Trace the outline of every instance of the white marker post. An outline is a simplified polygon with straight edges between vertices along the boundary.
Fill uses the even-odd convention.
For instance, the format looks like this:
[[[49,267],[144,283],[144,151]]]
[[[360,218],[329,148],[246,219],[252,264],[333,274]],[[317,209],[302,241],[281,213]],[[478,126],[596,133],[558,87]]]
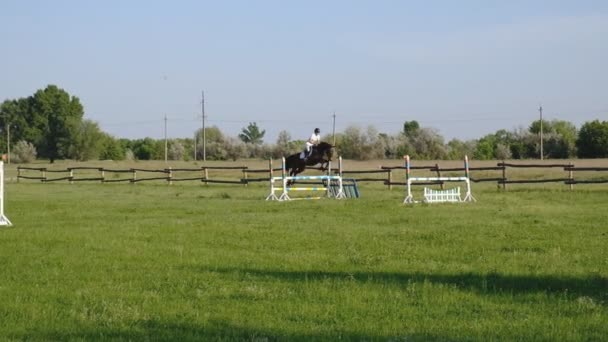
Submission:
[[[4,215],[4,162],[0,160],[0,226],[11,226],[12,224],[8,218]]]

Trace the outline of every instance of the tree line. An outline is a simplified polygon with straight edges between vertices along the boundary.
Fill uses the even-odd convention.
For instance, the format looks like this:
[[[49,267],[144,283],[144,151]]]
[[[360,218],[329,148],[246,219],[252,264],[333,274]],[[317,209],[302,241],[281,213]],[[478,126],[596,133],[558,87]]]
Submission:
[[[11,150],[10,157],[15,162],[29,162],[35,159],[48,159],[51,163],[58,159],[89,160],[162,160],[166,157],[171,160],[190,160],[203,158],[203,133],[200,128],[193,138],[169,139],[166,148],[164,139],[134,139],[116,138],[102,131],[97,123],[84,118],[84,109],[78,97],[73,96],[55,85],[50,85],[25,98],[5,100],[0,106],[0,126],[4,139],[0,139],[0,150],[5,151]],[[336,143],[342,156],[349,159],[385,159],[400,158],[406,154],[418,159],[461,159],[465,154],[479,160],[500,159],[540,159],[541,143],[540,136],[541,124],[540,120],[532,121],[528,127],[511,130],[502,129],[477,139],[465,140],[453,139],[447,142],[435,129],[421,126],[417,121],[405,121],[398,134],[381,133],[372,125],[365,127],[351,126],[333,136],[325,135],[323,140]],[[304,140],[294,140],[287,131],[280,131],[275,143],[264,143],[265,130],[251,121],[236,138],[228,136],[215,126],[205,128],[205,158],[211,160],[234,160],[244,158],[274,158],[302,151]],[[584,123],[579,129],[571,122],[560,120],[543,121],[543,157],[552,159],[569,158],[608,158],[608,121],[596,120]]]

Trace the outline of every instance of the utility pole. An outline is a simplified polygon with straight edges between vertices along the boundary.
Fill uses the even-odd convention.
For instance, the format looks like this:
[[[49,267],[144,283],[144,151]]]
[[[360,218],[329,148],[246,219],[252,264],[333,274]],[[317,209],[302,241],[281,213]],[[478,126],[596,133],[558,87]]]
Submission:
[[[543,146],[543,114],[542,116],[543,110],[542,105],[539,106],[540,120],[540,160],[542,160],[544,159]]]
[[[333,115],[333,122],[332,135],[333,141],[332,145],[334,145],[335,147],[336,142],[335,133],[335,129],[336,115],[334,110]]]
[[[165,163],[167,162],[168,158],[168,150],[167,131],[167,117],[165,114],[164,121],[164,136],[165,144],[164,149],[165,151],[164,155]]]
[[[202,140],[203,146],[203,161],[206,161],[206,141],[205,122],[205,104],[204,91],[202,91],[202,136],[203,142]]]

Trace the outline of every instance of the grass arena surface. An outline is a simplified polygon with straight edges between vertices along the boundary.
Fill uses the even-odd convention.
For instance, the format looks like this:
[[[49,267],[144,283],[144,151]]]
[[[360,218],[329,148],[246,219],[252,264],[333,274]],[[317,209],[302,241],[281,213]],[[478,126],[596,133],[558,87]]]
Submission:
[[[477,203],[403,205],[404,189],[400,186],[390,191],[378,184],[360,184],[361,199],[278,202],[263,201],[270,191],[267,183],[243,186],[190,183],[168,184],[16,183],[12,180],[6,184],[6,214],[15,226],[0,229],[0,340],[249,340],[253,341],[298,340],[484,341],[493,340],[586,341],[605,340],[608,335],[608,185],[576,186],[573,192],[563,185],[533,186],[510,186],[507,192],[497,191],[496,184],[472,184]],[[418,186],[413,192],[420,199],[423,189]]]

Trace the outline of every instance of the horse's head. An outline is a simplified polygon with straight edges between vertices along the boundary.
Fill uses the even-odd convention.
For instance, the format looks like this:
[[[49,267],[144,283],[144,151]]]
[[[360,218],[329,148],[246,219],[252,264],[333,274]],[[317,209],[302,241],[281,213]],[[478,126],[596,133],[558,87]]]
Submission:
[[[320,142],[317,147],[320,156],[328,161],[331,161],[333,157],[334,156],[335,150],[334,146],[326,142]]]

